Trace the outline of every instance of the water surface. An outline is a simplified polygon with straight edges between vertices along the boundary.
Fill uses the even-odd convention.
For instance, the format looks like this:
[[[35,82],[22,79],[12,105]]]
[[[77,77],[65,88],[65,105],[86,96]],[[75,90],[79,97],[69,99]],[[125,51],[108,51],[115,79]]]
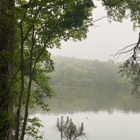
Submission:
[[[136,95],[131,96],[131,89],[127,88],[128,89],[122,89],[115,87],[97,87],[89,88],[79,87],[75,88],[67,87],[54,87],[57,94],[56,98],[49,100],[44,100],[49,104],[51,111],[47,112],[43,112],[40,108],[36,108],[36,109],[31,111],[33,116],[37,116],[41,119],[44,126],[44,128],[40,130],[44,131],[45,140],[60,140],[60,135],[57,131],[56,126],[55,128],[57,118],[63,116],[65,120],[68,115],[76,125],[80,125],[82,121],[84,124],[85,132],[87,135],[86,139],[91,140],[136,140],[140,139],[140,99],[135,96]]]

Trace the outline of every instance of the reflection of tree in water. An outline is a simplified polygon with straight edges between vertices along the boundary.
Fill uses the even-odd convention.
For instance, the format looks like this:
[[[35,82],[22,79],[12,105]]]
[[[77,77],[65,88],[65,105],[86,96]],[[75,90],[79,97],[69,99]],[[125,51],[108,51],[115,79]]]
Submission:
[[[45,101],[49,104],[51,111],[49,112],[53,113],[58,112],[66,113],[64,112],[89,111],[98,112],[102,110],[104,110],[110,112],[110,113],[114,111],[112,110],[118,110],[126,112],[140,112],[140,107],[139,109],[140,103],[140,99],[136,97],[131,95],[131,89],[117,89],[119,88],[104,86],[106,87],[101,86],[103,87],[83,88],[85,87],[78,88],[80,87],[75,88],[67,87],[54,87],[55,90],[57,94],[58,98],[47,100]],[[39,107],[38,110],[36,107],[37,111],[40,111]]]
[[[84,127],[82,122],[81,125],[82,126],[77,127],[72,121],[72,119],[68,119],[70,118],[68,116],[66,121],[64,121],[63,116],[61,116],[61,120],[59,122],[59,118],[57,118],[56,129],[57,127],[58,132],[60,132],[61,138],[61,140],[64,138],[64,139],[69,140],[75,140],[80,137],[86,137],[86,134],[84,132]]]

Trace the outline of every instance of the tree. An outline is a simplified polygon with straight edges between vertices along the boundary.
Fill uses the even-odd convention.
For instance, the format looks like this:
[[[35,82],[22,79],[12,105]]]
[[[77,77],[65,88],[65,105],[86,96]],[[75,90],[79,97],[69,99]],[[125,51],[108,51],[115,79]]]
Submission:
[[[88,27],[93,24],[92,17],[92,10],[95,6],[91,0],[77,0],[79,1],[71,0],[64,1],[58,0],[53,1],[49,0],[28,0],[30,1],[23,0],[19,0],[13,1],[6,0],[0,2],[0,57],[1,64],[0,65],[0,82],[1,80],[0,89],[0,116],[1,120],[0,129],[0,137],[4,140],[8,139],[12,139],[14,133],[14,140],[19,140],[17,139],[23,140],[25,136],[29,114],[28,109],[36,104],[41,106],[44,110],[48,110],[48,105],[43,102],[43,98],[50,98],[54,96],[53,90],[50,87],[48,81],[49,77],[46,75],[54,69],[50,54],[47,49],[55,46],[60,47],[61,41],[62,40],[68,41],[67,40],[72,38],[74,41],[79,40],[86,38],[86,34],[88,31]],[[21,115],[21,109],[24,110],[24,116]],[[10,121],[12,117],[13,121]]]
[[[107,12],[108,16],[111,20],[113,20],[117,21],[122,22],[122,21],[125,17],[126,19],[129,18],[130,18],[133,23],[134,27],[135,28],[136,28],[140,27],[140,19],[139,15],[140,13],[140,9],[139,4],[140,6],[140,1],[136,0],[113,0],[115,1],[109,0],[102,0],[103,7],[104,5]]]
[[[61,116],[61,120],[60,122],[58,117],[57,120],[56,127],[58,131],[59,133],[60,131],[61,139],[62,140],[64,138],[68,140],[75,140],[80,137],[86,137],[86,134],[84,132],[84,127],[82,122],[81,125],[78,129],[77,127],[72,121],[72,119],[70,119],[70,121],[68,116],[66,122],[65,121],[64,123],[63,116]]]
[[[60,48],[61,40],[73,39],[74,41],[81,40],[85,38],[88,31],[88,27],[93,25],[92,16],[92,9],[95,7],[92,0],[66,0],[38,0],[28,0],[30,1],[22,0],[0,0],[0,69],[0,119],[2,120],[0,124],[0,135],[1,139],[12,139],[12,134],[14,134],[15,140],[23,140],[25,135],[26,128],[29,115],[28,114],[28,108],[33,106],[35,104],[40,105],[43,109],[48,110],[48,105],[43,102],[43,99],[46,97],[50,98],[54,96],[53,90],[50,87],[48,80],[49,78],[47,74],[54,69],[50,54],[47,49],[56,46]],[[120,21],[129,14],[131,19],[134,23],[134,27],[138,27],[140,18],[139,17],[139,6],[140,2],[138,1],[133,2],[132,0],[113,0],[115,1],[107,0],[102,0],[103,4],[106,8],[108,12],[108,15],[111,19]],[[24,109],[24,113],[23,118],[21,115],[21,109]],[[12,130],[15,130],[15,134],[12,132]]]
[[[14,42],[14,15],[15,5],[14,0],[6,0],[4,1],[0,1],[0,121],[0,137],[2,140],[5,139],[9,139],[12,137],[12,133],[11,129],[13,128],[13,123],[11,122],[11,118],[13,121],[13,99],[11,83],[13,76],[13,60]]]
[[[103,4],[106,8],[108,16],[111,20],[120,21],[122,22],[123,18],[130,18],[133,23],[133,28],[136,29],[136,28],[139,29],[140,27],[140,1],[136,0],[113,0],[115,1],[107,0],[102,0]],[[139,88],[140,86],[140,57],[139,53],[140,47],[139,48],[140,42],[140,33],[138,36],[138,41],[135,43],[127,46],[118,51],[115,56],[118,57],[123,54],[129,54],[129,58],[120,66],[120,73],[121,71],[122,75],[126,75],[129,78],[131,78],[132,83],[134,87],[132,91],[132,95],[133,93],[137,93],[138,97],[140,94]]]

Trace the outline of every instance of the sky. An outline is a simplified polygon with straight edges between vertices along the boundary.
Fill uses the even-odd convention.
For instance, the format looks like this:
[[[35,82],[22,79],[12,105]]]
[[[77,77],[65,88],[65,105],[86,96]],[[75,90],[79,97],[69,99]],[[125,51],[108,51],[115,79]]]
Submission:
[[[109,23],[107,17],[103,19],[98,21],[94,23],[94,26],[90,27],[87,36],[88,37],[84,40],[75,42],[71,41],[72,40],[66,42],[62,41],[61,48],[61,49],[54,48],[50,50],[51,54],[54,55],[58,55],[70,57],[73,57],[81,59],[89,59],[93,60],[97,59],[101,61],[108,61],[110,58],[114,61],[123,61],[127,58],[126,55],[123,55],[117,59],[113,57],[120,49],[124,48],[124,47],[137,42],[139,35],[138,31],[134,31],[132,22],[130,22],[130,19],[125,20],[124,19],[122,23],[117,22],[113,22]],[[93,9],[93,20],[96,20],[104,16],[106,16],[106,13],[104,9],[101,5],[99,1],[94,2],[97,7],[96,9]]]

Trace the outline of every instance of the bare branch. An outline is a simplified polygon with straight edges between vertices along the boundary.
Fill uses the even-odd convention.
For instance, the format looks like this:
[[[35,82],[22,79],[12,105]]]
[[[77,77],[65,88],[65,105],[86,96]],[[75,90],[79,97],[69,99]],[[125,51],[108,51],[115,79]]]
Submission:
[[[122,54],[125,54],[130,52],[133,53],[130,51],[133,51],[135,47],[133,47],[132,46],[136,45],[138,43],[134,43],[134,44],[129,45],[121,49],[114,55],[112,56],[116,57],[116,61]],[[130,46],[131,47],[132,47],[131,49]],[[129,47],[130,49],[128,49]]]
[[[124,64],[120,67],[121,69],[121,71],[126,71],[127,76],[131,76],[132,81],[134,85],[134,87],[132,93],[133,94],[134,92],[139,93],[138,89],[140,80],[140,54],[139,56],[140,50],[140,46],[139,48],[140,42],[140,32],[139,35],[137,43],[132,44],[127,46],[120,50],[115,54],[115,58],[117,55],[118,57],[123,54],[125,53],[129,54],[127,53],[131,53],[130,59],[129,57]],[[130,48],[131,47],[133,48]]]

